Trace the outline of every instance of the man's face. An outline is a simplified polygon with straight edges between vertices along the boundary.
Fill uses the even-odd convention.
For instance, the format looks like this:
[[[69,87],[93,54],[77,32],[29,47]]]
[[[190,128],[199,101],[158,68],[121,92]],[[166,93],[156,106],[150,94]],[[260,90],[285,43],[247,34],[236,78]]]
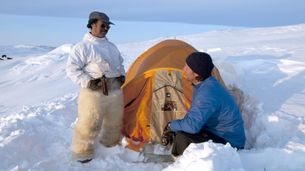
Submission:
[[[188,80],[194,83],[197,83],[197,80],[195,79],[198,75],[192,71],[190,67],[185,63],[185,65],[183,69],[185,75],[187,80]]]
[[[110,27],[109,23],[99,20],[96,23],[92,24],[92,29],[91,31],[92,35],[96,36],[97,37],[101,38],[105,37],[108,32],[108,31],[110,28]]]

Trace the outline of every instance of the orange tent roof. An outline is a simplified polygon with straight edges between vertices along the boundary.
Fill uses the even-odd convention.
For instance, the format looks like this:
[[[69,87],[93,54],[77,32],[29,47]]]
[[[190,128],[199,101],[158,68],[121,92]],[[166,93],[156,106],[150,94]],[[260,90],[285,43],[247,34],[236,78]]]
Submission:
[[[170,68],[179,69],[181,70],[184,66],[186,57],[191,53],[197,51],[197,50],[188,44],[182,41],[178,40],[170,39],[171,40],[166,40],[161,42],[150,48],[139,57],[137,59],[130,67],[126,75],[126,83],[138,76],[141,75],[147,71],[154,69],[161,68]]]

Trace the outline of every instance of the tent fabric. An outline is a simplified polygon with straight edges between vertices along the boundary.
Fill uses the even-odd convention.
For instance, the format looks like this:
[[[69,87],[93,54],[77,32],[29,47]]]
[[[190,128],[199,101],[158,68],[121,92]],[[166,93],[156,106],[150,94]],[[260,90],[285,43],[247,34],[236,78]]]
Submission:
[[[160,143],[160,139],[165,126],[169,120],[183,118],[190,106],[192,95],[192,90],[191,83],[185,79],[182,70],[185,64],[185,60],[188,55],[197,50],[190,45],[180,40],[166,40],[157,44],[149,49],[137,58],[135,62],[131,65],[126,75],[126,82],[122,87],[124,95],[124,103],[125,105],[122,134],[127,138],[127,147],[137,151],[147,143]],[[212,75],[224,85],[224,83],[216,67],[213,68]]]
[[[183,91],[182,81],[182,76],[181,72],[177,71],[171,71],[161,70],[156,72],[154,79],[153,95],[151,102],[152,103],[150,117],[150,121],[151,141],[154,142],[161,143],[161,137],[164,128],[169,121],[175,119],[182,119],[187,111],[185,103],[184,104],[185,99]]]
[[[128,77],[126,77],[126,81],[127,83],[131,80],[139,75],[141,75],[147,71],[154,69],[161,68],[169,68],[182,69],[184,66],[186,57],[193,52],[198,51],[188,44],[182,41],[176,40],[166,40],[157,44],[149,49],[145,52],[139,57],[136,60],[129,69],[127,73]]]

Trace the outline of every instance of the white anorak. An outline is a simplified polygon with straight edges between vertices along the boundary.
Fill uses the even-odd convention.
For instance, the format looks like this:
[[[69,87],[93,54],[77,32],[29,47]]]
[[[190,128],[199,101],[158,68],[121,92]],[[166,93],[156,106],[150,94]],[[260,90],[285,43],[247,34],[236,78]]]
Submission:
[[[108,78],[118,77],[121,75],[125,75],[125,72],[123,64],[123,59],[117,47],[112,43],[105,38],[99,38],[94,36],[90,33],[86,33],[82,41],[76,44],[72,49],[69,56],[67,64],[66,71],[68,76],[73,82],[77,84],[83,88],[87,88],[90,80],[102,77],[104,74]]]

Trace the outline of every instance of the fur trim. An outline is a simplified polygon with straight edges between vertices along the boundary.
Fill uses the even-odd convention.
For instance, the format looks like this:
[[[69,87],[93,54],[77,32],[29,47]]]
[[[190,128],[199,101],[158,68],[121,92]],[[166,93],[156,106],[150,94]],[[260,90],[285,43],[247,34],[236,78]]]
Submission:
[[[101,91],[93,91],[89,89],[81,89],[80,94],[78,100],[78,119],[75,126],[73,135],[72,146],[73,157],[77,159],[85,159],[92,158],[94,154],[94,144],[95,140],[100,133],[102,135],[101,142],[106,146],[112,146],[116,144],[120,141],[121,136],[121,132],[123,112],[123,98],[121,90],[116,92],[117,93],[112,93],[108,96],[104,96]]]

